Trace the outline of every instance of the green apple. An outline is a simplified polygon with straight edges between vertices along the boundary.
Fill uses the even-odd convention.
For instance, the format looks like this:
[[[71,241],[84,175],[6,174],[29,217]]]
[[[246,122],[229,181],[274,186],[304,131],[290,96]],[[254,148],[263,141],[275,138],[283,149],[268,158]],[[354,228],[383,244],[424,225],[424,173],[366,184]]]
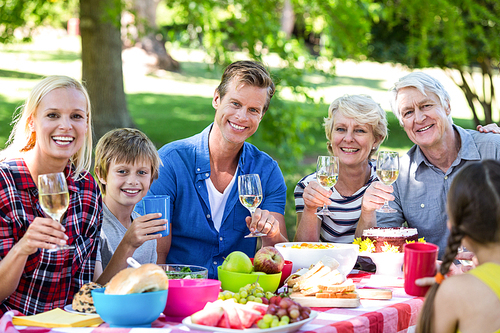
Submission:
[[[252,263],[249,257],[244,253],[240,251],[234,251],[229,254],[225,259],[221,267],[221,269],[228,271],[236,272],[241,273],[251,273],[253,269]]]

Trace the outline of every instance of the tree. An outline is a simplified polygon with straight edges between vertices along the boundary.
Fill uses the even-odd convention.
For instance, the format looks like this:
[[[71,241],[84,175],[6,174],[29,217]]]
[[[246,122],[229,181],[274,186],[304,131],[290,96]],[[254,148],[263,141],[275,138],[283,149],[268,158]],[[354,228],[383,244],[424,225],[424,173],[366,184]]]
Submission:
[[[93,108],[94,130],[95,137],[99,138],[109,130],[119,127],[133,127],[133,123],[127,108],[123,84],[122,60],[121,56],[122,46],[120,30],[120,24],[121,4],[119,0],[80,0],[80,27],[82,46],[82,79],[87,87]]]
[[[165,39],[161,33],[159,33],[157,23],[156,24],[157,8],[160,0],[132,0],[132,7],[133,15],[135,26],[137,33],[133,38],[139,40],[139,46],[149,54],[151,54],[155,56],[157,60],[156,66],[161,69],[172,71],[176,71],[180,70],[180,64],[168,54],[165,45]]]
[[[373,44],[368,56],[379,62],[390,61],[402,63],[412,67],[441,67],[463,91],[473,114],[476,125],[493,122],[496,89],[493,76],[498,75],[500,56],[500,3],[495,0],[404,0],[396,3],[392,0],[382,0],[377,2],[379,15],[372,28]]]

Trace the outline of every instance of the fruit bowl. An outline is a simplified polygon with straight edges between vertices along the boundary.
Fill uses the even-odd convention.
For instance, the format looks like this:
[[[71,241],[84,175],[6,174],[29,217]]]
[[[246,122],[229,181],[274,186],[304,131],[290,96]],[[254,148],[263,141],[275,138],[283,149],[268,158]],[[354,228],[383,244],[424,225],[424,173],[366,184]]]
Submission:
[[[289,242],[285,243],[278,243],[275,246],[283,256],[285,259],[293,262],[292,273],[302,268],[308,268],[312,265],[316,264],[323,256],[328,256],[334,258],[339,262],[340,266],[338,269],[341,273],[347,276],[353,268],[356,262],[358,256],[359,248],[358,244],[329,243],[312,242]],[[299,246],[302,244],[307,244],[311,246],[327,246],[330,248],[294,248],[291,246]]]
[[[91,291],[97,314],[107,323],[112,327],[151,327],[151,323],[158,318],[164,309],[167,301],[168,290],[157,291],[153,292],[128,294],[123,295],[105,294],[104,292],[105,288],[99,288]]]
[[[159,264],[158,266],[162,267],[165,271],[169,279],[206,279],[208,276],[208,272],[207,268],[199,266],[192,265],[170,264]]]
[[[238,292],[240,288],[252,283],[257,282],[265,291],[269,291],[274,293],[277,289],[279,285],[282,273],[272,274],[243,273],[240,273],[224,270],[219,265],[218,270],[218,278],[221,282],[221,288],[224,290],[228,290],[234,292]]]
[[[219,280],[207,279],[174,279],[169,281],[169,293],[166,305],[163,312],[165,316],[174,317],[180,317],[179,321],[188,316],[204,308],[207,302],[212,302],[218,299],[221,283]]]

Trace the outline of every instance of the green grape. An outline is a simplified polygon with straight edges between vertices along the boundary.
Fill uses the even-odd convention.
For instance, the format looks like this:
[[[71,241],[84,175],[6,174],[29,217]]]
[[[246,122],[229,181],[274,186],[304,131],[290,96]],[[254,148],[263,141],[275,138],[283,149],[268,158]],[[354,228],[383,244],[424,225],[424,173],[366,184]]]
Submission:
[[[248,292],[245,290],[241,290],[240,293],[240,297],[242,298],[246,298],[248,296]]]
[[[254,301],[255,300],[255,296],[251,295],[247,297],[247,300],[250,301]]]
[[[286,322],[280,321],[278,325],[279,326],[285,326],[289,324]]]
[[[260,292],[256,292],[258,293],[255,293],[255,297],[258,297],[259,298],[264,296],[264,294]]]
[[[273,296],[275,295],[271,292],[267,291],[265,294],[265,296],[268,300],[269,299]]]
[[[263,293],[264,291],[264,290],[259,284],[256,289],[260,292]]]
[[[233,293],[229,291],[225,291],[224,294],[224,299],[229,299],[233,297]]]
[[[274,318],[271,323],[270,325],[271,329],[273,327],[277,327],[279,324],[279,319],[275,318]]]
[[[286,322],[287,325],[290,321],[290,317],[286,315],[284,316],[282,316],[280,320],[282,322]]]
[[[271,323],[273,319],[273,315],[269,314],[265,314],[262,319],[263,320],[267,323]]]
[[[239,301],[240,304],[246,304],[247,302],[247,298],[241,298]]]
[[[264,320],[260,320],[257,322],[257,326],[261,329],[266,329],[270,327],[268,322],[267,324]]]
[[[219,292],[218,299],[224,300],[225,298],[224,299],[224,294],[221,292]]]
[[[233,297],[238,303],[241,297],[239,293],[235,293],[234,295],[233,293]]]
[[[260,303],[264,303],[263,302],[261,298],[255,298],[254,302]]]

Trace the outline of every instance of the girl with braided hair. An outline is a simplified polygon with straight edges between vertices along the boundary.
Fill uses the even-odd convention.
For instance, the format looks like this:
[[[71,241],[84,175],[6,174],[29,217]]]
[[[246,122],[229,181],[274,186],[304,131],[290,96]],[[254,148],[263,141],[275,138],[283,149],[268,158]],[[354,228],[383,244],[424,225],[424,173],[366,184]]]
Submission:
[[[449,219],[448,224],[451,232],[439,272],[436,276],[436,281],[427,293],[425,302],[421,312],[416,331],[420,333],[427,332],[487,332],[500,333],[500,162],[493,160],[484,160],[470,165],[463,168],[453,181],[447,197],[447,206]],[[475,253],[479,265],[465,274],[454,275],[444,279],[450,268],[461,244]]]

